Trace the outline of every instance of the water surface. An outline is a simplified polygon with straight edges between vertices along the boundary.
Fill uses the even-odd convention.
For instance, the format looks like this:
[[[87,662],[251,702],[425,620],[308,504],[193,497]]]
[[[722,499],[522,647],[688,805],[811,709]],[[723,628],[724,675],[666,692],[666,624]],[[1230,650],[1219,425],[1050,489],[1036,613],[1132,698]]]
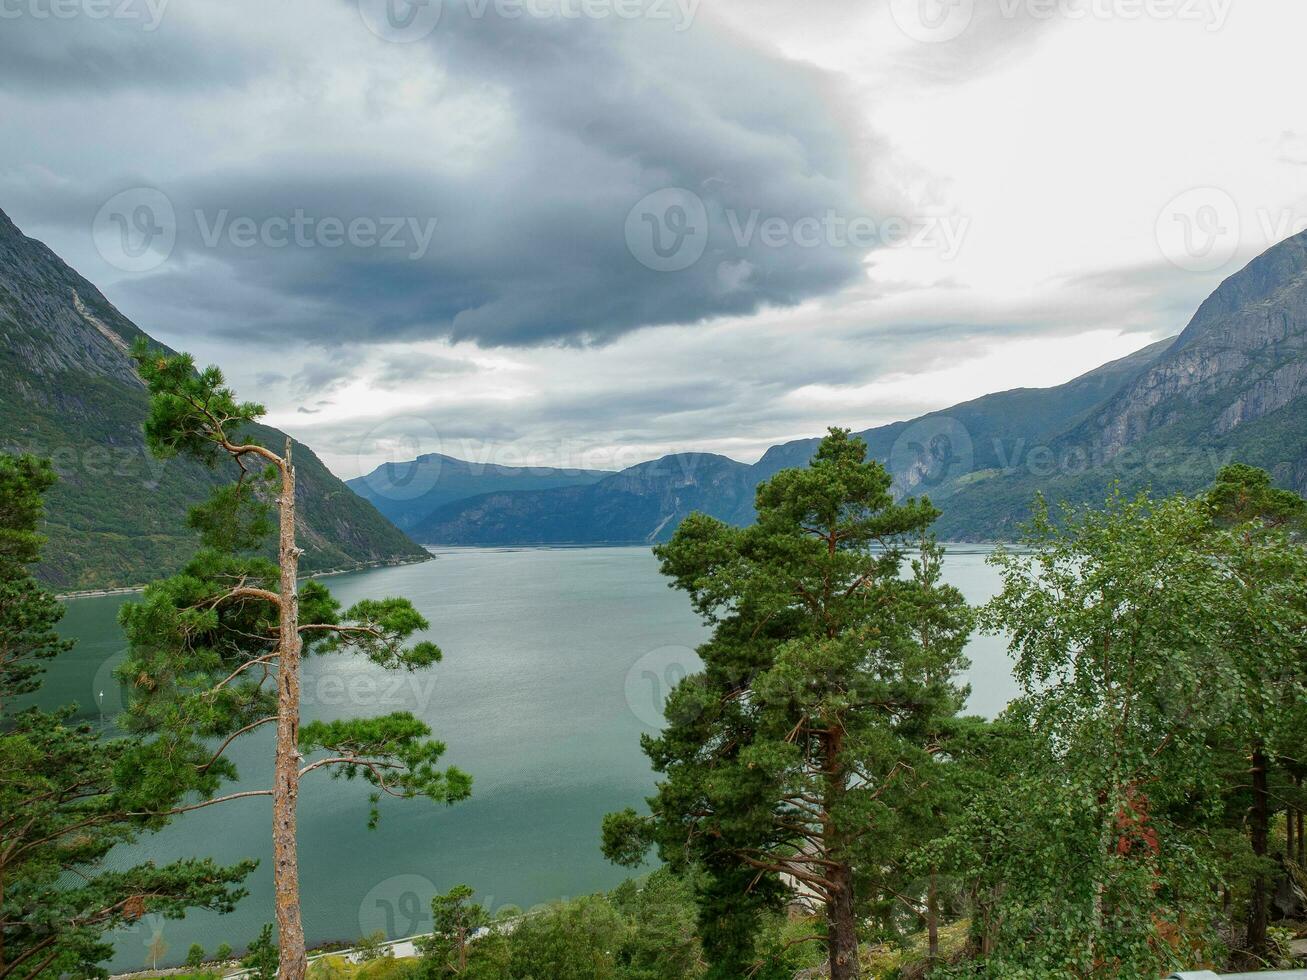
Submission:
[[[383,800],[380,828],[367,831],[367,786],[333,780],[321,771],[306,777],[301,789],[300,846],[305,928],[310,941],[350,940],[380,928],[395,937],[428,930],[430,897],[465,882],[491,907],[534,904],[613,887],[630,873],[605,863],[599,851],[599,825],[604,812],[642,804],[654,783],[638,737],[656,726],[667,687],[697,665],[692,650],[706,635],[683,595],[668,588],[648,548],[579,548],[575,549],[441,549],[433,562],[331,577],[324,580],[345,606],[363,597],[407,596],[428,619],[446,660],[428,672],[392,675],[352,656],[310,659],[304,670],[304,717],[327,719],[408,710],[427,720],[448,747],[445,759],[474,775],[473,799],[447,809],[422,801]],[[169,828],[111,856],[116,865],[206,855],[225,862],[256,856],[262,864],[247,883],[251,894],[227,917],[198,911],[177,922],[150,917],[119,936],[113,969],[178,962],[193,941],[211,950],[224,941],[239,949],[271,918],[270,800],[257,798],[207,808],[180,817]],[[88,717],[110,719],[121,704],[111,671],[124,651],[115,613],[129,595],[70,600],[62,629],[78,646],[51,665],[40,700],[47,705],[78,702]],[[992,716],[1015,692],[1001,641],[980,637],[970,644],[971,711]],[[984,564],[986,549],[958,545],[948,554],[945,576],[973,602],[985,601],[997,587],[996,574]],[[243,777],[236,789],[268,786],[271,733],[265,730],[242,739],[235,760]]]

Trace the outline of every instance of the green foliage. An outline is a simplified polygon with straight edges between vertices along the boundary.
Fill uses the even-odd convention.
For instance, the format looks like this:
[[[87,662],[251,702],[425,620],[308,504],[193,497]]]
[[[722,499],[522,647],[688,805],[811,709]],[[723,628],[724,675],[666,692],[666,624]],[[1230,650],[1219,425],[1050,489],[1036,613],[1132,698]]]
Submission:
[[[446,894],[436,896],[432,901],[433,932],[430,936],[419,940],[417,944],[423,957],[426,976],[433,977],[495,975],[495,970],[503,967],[504,953],[503,937],[495,934],[474,943],[473,939],[492,924],[491,914],[481,905],[473,901],[474,890],[465,885],[458,885]]]
[[[615,909],[630,923],[619,958],[619,976],[626,980],[682,980],[700,975],[703,971],[702,948],[698,937],[693,889],[690,883],[663,868],[641,881],[627,881],[610,895],[610,900]]]
[[[612,906],[599,895],[557,905],[522,920],[513,931],[510,940],[510,969],[513,980],[615,980],[619,975],[619,956],[628,928],[627,924]]]
[[[38,559],[43,539],[37,531],[43,515],[43,497],[55,481],[48,462],[31,457],[0,454],[0,723],[16,697],[33,693],[39,686],[43,663],[71,646],[59,638],[55,628],[64,611],[54,596],[38,585],[28,570]]]
[[[889,476],[879,464],[865,462],[866,446],[843,430],[832,429],[806,469],[783,470],[757,489],[757,525],[740,530],[699,514],[686,519],[669,543],[656,549],[664,570],[715,632],[699,652],[706,669],[679,684],[667,699],[665,732],[644,740],[645,751],[663,778],[646,820],[631,811],[608,816],[603,830],[606,855],[633,865],[651,840],[673,868],[695,869],[701,935],[716,976],[734,976],[758,964],[755,938],[766,916],[788,892],[782,874],[827,899],[829,955],[849,969],[856,912],[883,909],[903,889],[911,847],[934,833],[932,798],[937,763],[929,748],[966,698],[953,679],[965,665],[961,652],[971,625],[961,594],[939,581],[940,550],[926,534],[937,513],[928,501],[892,502]]]
[[[1271,528],[1295,528],[1307,514],[1307,501],[1294,492],[1275,487],[1266,471],[1237,462],[1223,468],[1205,497],[1217,520],[1226,526],[1236,526],[1258,521]]]
[[[358,962],[369,962],[393,957],[393,950],[387,943],[387,937],[384,930],[378,930],[361,938],[356,944],[357,958]]]
[[[705,967],[695,925],[696,913],[693,887],[664,868],[642,880],[626,881],[609,895],[600,894],[554,904],[522,916],[504,911],[495,919],[477,902],[468,886],[459,886],[433,900],[434,935],[418,942],[422,952],[421,975],[429,980],[458,977],[467,980],[538,980],[608,978],[612,980],[692,980],[704,976]],[[780,930],[781,919],[766,923]]]
[[[113,952],[102,936],[149,913],[177,919],[194,907],[228,912],[244,893],[238,885],[254,866],[250,861],[227,868],[196,859],[107,870],[103,861],[110,849],[164,823],[164,817],[150,815],[171,806],[181,793],[136,739],[104,738],[88,726],[67,725],[74,708],[52,713],[32,709],[0,715],[0,911],[0,975],[19,979],[70,974],[84,977],[105,975],[98,963]],[[54,600],[31,576],[26,566],[37,559],[35,527],[41,513],[41,495],[50,485],[49,468],[35,460],[0,456],[0,480],[4,485],[0,532],[4,556],[0,561],[0,705],[7,709],[16,697],[38,688],[41,661],[68,648],[53,631],[62,611]],[[121,778],[132,767],[140,769],[133,781]]]
[[[202,966],[205,960],[205,952],[202,945],[194,942],[189,948],[185,961],[185,965],[193,969],[197,969]]]
[[[456,768],[439,769],[436,764],[445,751],[444,743],[428,738],[431,728],[407,712],[396,712],[389,715],[366,719],[309,722],[300,731],[300,746],[305,755],[318,751],[325,751],[332,760],[332,777],[352,780],[361,777],[376,789],[371,796],[370,827],[375,827],[379,818],[378,802],[381,794],[410,799],[421,796],[436,802],[451,804],[467,798],[471,791],[471,778]]]
[[[239,442],[239,430],[262,412],[257,404],[238,402],[215,367],[197,373],[189,356],[156,353],[139,344],[134,354],[153,395],[147,433],[151,447],[162,454],[187,453],[216,464],[220,453],[235,461],[237,482],[217,489],[210,503],[196,509],[193,518],[208,544],[173,577],[149,585],[140,602],[126,604],[119,614],[130,648],[119,674],[132,692],[123,725],[153,739],[140,750],[160,768],[167,762],[172,784],[206,797],[216,793],[223,781],[236,778],[236,770],[220,750],[215,756],[208,740],[235,738],[272,721],[276,713],[276,683],[280,636],[277,606],[281,569],[254,552],[272,527],[266,503],[278,466],[265,473],[266,457],[256,443]],[[378,718],[313,722],[300,729],[300,751],[307,757],[317,753],[304,770],[331,767],[333,775],[371,784],[369,825],[376,825],[381,795],[409,798],[421,795],[446,804],[469,794],[470,778],[456,769],[439,770],[436,765],[446,746],[429,738],[430,728],[407,713]],[[323,583],[309,580],[298,589],[299,626],[305,655],[360,654],[384,669],[418,670],[439,662],[440,650],[428,640],[408,641],[429,625],[406,598],[364,599],[344,612]]]
[[[11,295],[0,290],[0,414],[4,422],[0,447],[49,458],[60,480],[49,492],[45,533],[49,538],[36,578],[59,591],[141,585],[162,574],[173,574],[197,550],[197,535],[186,526],[188,508],[207,497],[221,477],[203,464],[178,456],[162,462],[151,458],[141,428],[149,413],[149,393],[134,376],[134,362],[115,350],[95,350],[83,334],[90,328],[72,307],[71,285],[91,311],[129,343],[141,333],[86,283],[46,252],[33,261],[60,267],[50,273],[67,279],[47,288],[29,280],[33,293],[10,306]],[[334,476],[307,447],[296,447],[306,572],[357,566],[361,561],[422,560],[426,554]],[[253,441],[280,446],[285,434],[255,422],[244,429]]]
[[[264,406],[251,402],[237,402],[218,367],[212,365],[199,372],[190,354],[169,355],[154,348],[145,337],[139,337],[130,352],[151,395],[149,414],[144,424],[147,445],[159,458],[169,458],[183,453],[215,466],[226,449],[214,436],[220,432],[231,438],[239,438],[240,430],[266,413]]]
[[[44,496],[55,483],[55,475],[49,461],[30,455],[13,455],[0,453],[0,573],[6,577],[25,574],[26,567],[38,561],[44,538],[36,531],[44,515]]]
[[[143,793],[165,785],[174,793],[201,797],[183,809],[225,802],[215,795],[223,782],[238,776],[226,753],[237,739],[275,722],[275,788],[231,795],[273,795],[275,811],[294,813],[295,799],[288,789],[316,769],[329,769],[334,777],[371,784],[369,827],[377,826],[381,795],[454,803],[470,794],[470,778],[456,769],[436,766],[445,749],[426,724],[404,711],[378,718],[317,721],[301,726],[298,681],[301,656],[356,652],[384,669],[419,669],[437,663],[441,652],[429,641],[408,642],[428,625],[406,599],[363,600],[341,615],[339,604],[322,583],[296,584],[299,526],[294,508],[295,466],[289,440],[283,457],[248,439],[241,431],[264,411],[256,404],[237,401],[216,367],[197,372],[191,357],[154,351],[142,340],[132,351],[152,399],[145,430],[148,445],[160,458],[183,454],[213,466],[224,459],[238,471],[234,485],[220,489],[191,516],[206,545],[177,575],[149,586],[140,602],[124,605],[119,616],[130,647],[119,673],[131,693],[123,724],[142,739],[131,761],[149,763],[133,773],[133,789]],[[298,886],[280,849],[275,873],[280,937],[288,965],[304,959],[303,934],[298,924]],[[254,553],[272,526],[267,500],[274,491],[280,540],[275,564]],[[274,836],[274,848],[292,848],[295,842]],[[276,958],[259,946],[250,956]]]
[[[278,949],[273,937],[273,928],[271,924],[264,924],[259,935],[250,945],[240,962],[242,967],[250,972],[251,980],[276,980],[278,964]]]
[[[232,957],[233,952],[232,948],[229,944],[224,942],[217,947],[214,952],[214,959],[218,962],[224,962],[228,960]]]
[[[1008,634],[1023,695],[988,732],[972,732],[956,749],[968,763],[972,800],[939,849],[939,860],[966,878],[974,929],[988,971],[1003,975],[1153,976],[1223,956],[1217,899],[1223,890],[1258,889],[1266,868],[1250,862],[1229,831],[1246,822],[1257,854],[1257,805],[1247,797],[1248,757],[1302,740],[1293,707],[1301,703],[1307,612],[1307,558],[1287,533],[1302,508],[1251,467],[1228,467],[1205,499],[1110,496],[1103,510],[1065,510],[1057,522],[1039,505],[1022,552],[998,551],[993,558],[1004,587],[982,612],[986,629]]]
[[[237,483],[216,488],[208,501],[200,503],[191,508],[188,518],[188,525],[198,532],[203,547],[230,553],[254,551],[264,545],[274,529],[268,499],[273,493],[272,481],[275,470],[267,467],[262,477],[250,479],[243,478]]]

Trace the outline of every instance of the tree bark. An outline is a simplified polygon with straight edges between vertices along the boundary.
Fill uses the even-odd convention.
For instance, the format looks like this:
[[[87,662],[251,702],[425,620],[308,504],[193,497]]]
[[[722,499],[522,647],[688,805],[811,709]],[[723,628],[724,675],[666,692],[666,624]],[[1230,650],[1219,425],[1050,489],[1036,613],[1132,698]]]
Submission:
[[[1253,749],[1251,774],[1253,799],[1249,819],[1250,844],[1255,857],[1260,860],[1267,856],[1269,847],[1270,804],[1268,780],[1268,760],[1263,746],[1259,745]],[[1269,898],[1265,874],[1260,868],[1252,882],[1248,913],[1246,939],[1249,955],[1259,961],[1264,960],[1267,953],[1267,931],[1269,916]]]
[[[1296,840],[1295,838],[1296,826],[1295,814],[1292,805],[1286,809],[1286,842],[1285,855],[1290,860],[1295,860],[1296,854]]]
[[[929,879],[927,902],[928,962],[929,966],[932,972],[937,963],[939,951],[938,921],[938,898],[937,875],[935,870],[932,866]]]
[[[304,935],[301,917],[298,875],[297,824],[298,771],[301,759],[298,748],[300,697],[300,638],[298,626],[297,570],[300,551],[296,545],[295,520],[295,477],[291,456],[291,444],[288,438],[282,465],[282,482],[279,506],[280,624],[278,668],[278,699],[273,796],[273,835],[275,914],[278,928],[280,980],[303,980],[307,967]]]
[[[838,720],[830,725],[824,740],[824,765],[826,776],[823,843],[825,853],[821,856],[837,863],[827,874],[830,885],[826,906],[828,955],[831,980],[858,980],[860,974],[856,917],[854,911],[854,886],[852,869],[834,824],[834,816],[847,789],[847,777],[842,758],[843,730]]]
[[[1295,823],[1297,847],[1296,852],[1291,852],[1289,856],[1297,863],[1301,870],[1307,863],[1307,840],[1304,836],[1304,809],[1300,806],[1295,806],[1287,818]],[[1303,777],[1299,775],[1294,780],[1300,799],[1303,787]]]
[[[827,902],[827,940],[831,980],[858,980],[860,975],[852,870],[846,863],[830,873],[832,892]]]

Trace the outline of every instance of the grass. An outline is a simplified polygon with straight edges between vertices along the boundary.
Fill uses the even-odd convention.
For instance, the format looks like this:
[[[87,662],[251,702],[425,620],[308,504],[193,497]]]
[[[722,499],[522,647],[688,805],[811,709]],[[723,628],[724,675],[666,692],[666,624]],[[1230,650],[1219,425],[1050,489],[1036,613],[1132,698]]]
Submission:
[[[899,977],[904,978],[921,976],[928,957],[928,935],[923,931],[909,936],[906,945],[892,946],[885,944],[874,946],[864,946],[861,952],[864,975],[879,978]],[[939,953],[941,961],[950,962],[959,957],[966,949],[970,924],[969,920],[965,919],[939,927]]]

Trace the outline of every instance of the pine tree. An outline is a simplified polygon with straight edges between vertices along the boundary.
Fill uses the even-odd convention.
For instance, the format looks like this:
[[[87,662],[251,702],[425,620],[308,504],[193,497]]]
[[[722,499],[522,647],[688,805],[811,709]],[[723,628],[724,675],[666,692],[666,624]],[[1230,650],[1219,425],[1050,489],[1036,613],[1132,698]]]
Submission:
[[[191,357],[152,351],[143,341],[132,351],[152,398],[144,433],[152,451],[163,458],[181,453],[215,465],[227,460],[238,476],[191,513],[204,547],[175,577],[150,585],[141,602],[125,606],[121,618],[131,646],[122,673],[131,693],[126,723],[151,738],[150,749],[172,766],[172,779],[203,798],[178,809],[187,810],[246,797],[272,797],[275,910],[282,980],[301,980],[307,968],[298,879],[296,811],[300,779],[318,769],[371,784],[372,826],[381,794],[452,803],[469,795],[470,779],[457,769],[436,768],[444,749],[426,724],[405,711],[374,718],[300,724],[300,676],[303,657],[352,651],[387,669],[415,670],[435,664],[442,656],[433,642],[407,642],[428,625],[406,599],[363,600],[344,612],[320,582],[298,583],[297,498],[291,442],[279,453],[241,437],[242,428],[264,414],[261,405],[237,401],[215,366],[198,372]],[[221,782],[237,775],[225,753],[235,740],[266,725],[275,728],[272,788],[216,796]],[[259,553],[276,511],[277,545],[273,562]]]
[[[140,812],[171,807],[178,795],[156,771],[139,780],[136,791],[122,788],[115,774],[142,761],[139,744],[131,739],[103,737],[88,726],[68,724],[74,707],[52,713],[30,708],[16,712],[13,701],[38,690],[43,662],[71,647],[55,633],[63,608],[30,574],[29,566],[39,558],[42,495],[55,481],[50,464],[32,457],[0,455],[0,977],[16,980],[58,975],[105,976],[98,964],[113,952],[103,935],[148,913],[178,919],[189,907],[229,912],[243,892],[238,885],[254,866],[251,862],[221,868],[211,861],[183,860],[159,867],[151,863],[107,871],[102,861],[111,848],[161,826],[164,820]]]
[[[662,780],[647,819],[629,810],[605,819],[605,852],[620,863],[637,863],[651,842],[674,867],[694,866],[705,951],[718,978],[748,971],[760,914],[797,890],[824,905],[830,975],[837,980],[858,977],[858,930],[869,901],[892,895],[906,870],[904,859],[931,815],[936,731],[961,708],[966,692],[955,683],[971,619],[959,592],[938,582],[939,552],[926,535],[938,512],[926,501],[893,502],[888,474],[846,430],[831,429],[808,468],[783,471],[757,489],[757,524],[738,529],[702,515],[691,515],[657,552],[663,569],[714,631],[699,651],[705,670],[682,681],[667,698],[665,731],[643,744]],[[905,567],[907,548],[919,546],[918,562]]]

